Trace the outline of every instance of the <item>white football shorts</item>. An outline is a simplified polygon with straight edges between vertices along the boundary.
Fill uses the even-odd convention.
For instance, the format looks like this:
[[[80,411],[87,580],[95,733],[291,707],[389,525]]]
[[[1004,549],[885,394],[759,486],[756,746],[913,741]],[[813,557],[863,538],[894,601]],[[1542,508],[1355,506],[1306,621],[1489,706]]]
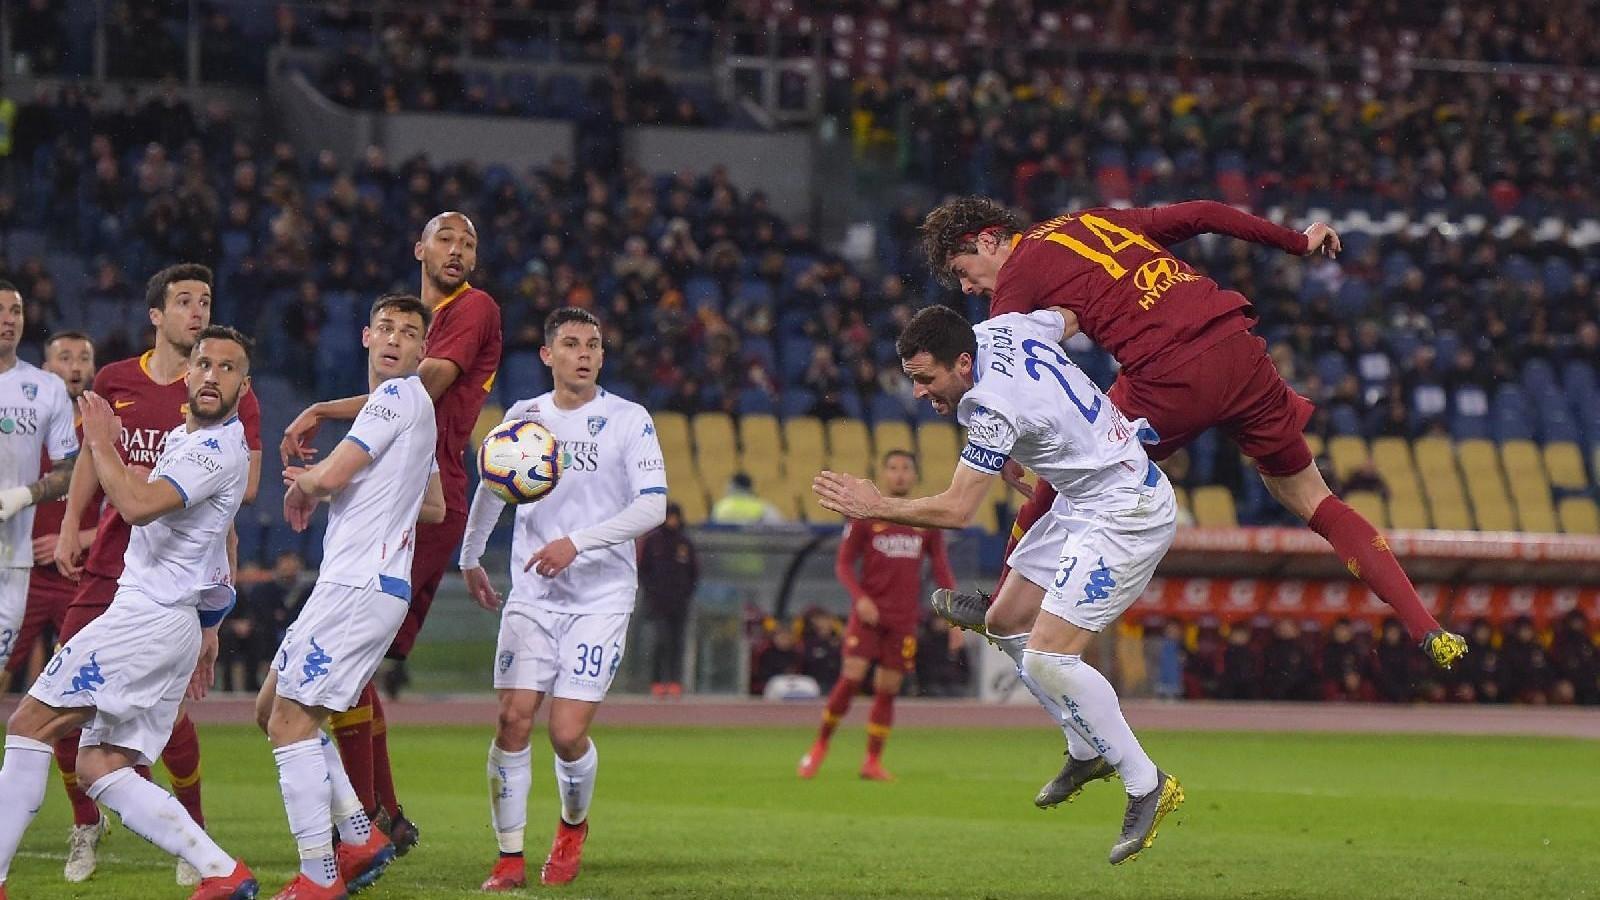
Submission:
[[[28,693],[38,701],[56,708],[95,707],[95,716],[83,728],[80,746],[111,745],[136,751],[144,765],[152,765],[167,743],[197,661],[202,638],[197,610],[192,606],[169,607],[158,603],[133,588],[121,586],[108,609],[81,630],[53,656]]]
[[[25,616],[31,568],[0,567],[0,670],[4,670],[13,652],[27,652],[16,648],[15,644]]]
[[[322,707],[339,713],[349,709],[375,673],[407,614],[409,599],[382,591],[376,579],[362,587],[318,582],[283,639],[274,660],[278,695],[309,707]]]
[[[595,702],[603,701],[622,661],[630,617],[629,613],[567,614],[519,603],[506,606],[502,614],[494,670],[494,686],[497,690],[514,689],[538,691],[559,698]]]
[[[1042,609],[1078,627],[1097,632],[1104,630],[1141,596],[1175,537],[1177,504],[1170,484],[1163,475],[1135,510],[1120,513],[1072,512],[1070,504],[1059,497],[1050,511],[1030,528],[1008,558],[1008,564],[1024,578],[1046,590]]]

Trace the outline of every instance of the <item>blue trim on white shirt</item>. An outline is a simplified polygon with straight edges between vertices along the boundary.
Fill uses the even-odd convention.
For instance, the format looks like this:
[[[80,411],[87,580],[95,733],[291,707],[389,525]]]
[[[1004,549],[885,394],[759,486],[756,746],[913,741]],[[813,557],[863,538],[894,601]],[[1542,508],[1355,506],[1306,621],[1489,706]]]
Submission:
[[[213,610],[198,610],[200,624],[204,628],[209,628],[220,624],[232,610],[235,606],[237,601],[237,595],[235,592],[230,598],[228,605],[224,608]]]
[[[388,575],[378,575],[378,585],[380,592],[394,596],[409,603],[411,599],[411,586],[406,580]]]
[[[1005,464],[1009,459],[1009,455],[999,451],[981,447],[969,442],[965,446],[960,455],[961,459],[974,468],[990,474],[1000,474]]]
[[[169,475],[162,474],[157,477],[165,480],[173,486],[178,492],[182,501],[183,506],[187,508],[189,504],[189,499],[187,493],[179,483]]]
[[[361,447],[369,456],[373,455],[370,446],[355,435],[346,435],[343,439],[354,443]]]
[[[665,487],[648,487],[640,490],[640,495],[666,495],[669,490]]]
[[[1144,487],[1155,487],[1160,481],[1161,474],[1159,469],[1154,462],[1150,462],[1144,482]]]

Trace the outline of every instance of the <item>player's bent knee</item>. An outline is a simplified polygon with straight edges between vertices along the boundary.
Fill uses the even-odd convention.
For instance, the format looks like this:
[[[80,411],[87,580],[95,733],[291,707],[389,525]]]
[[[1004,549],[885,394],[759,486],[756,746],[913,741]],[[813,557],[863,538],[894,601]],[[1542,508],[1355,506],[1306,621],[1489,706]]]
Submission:
[[[581,728],[568,725],[564,726],[553,723],[550,727],[550,737],[552,748],[558,757],[569,762],[580,759],[587,753],[590,743],[586,728]]]

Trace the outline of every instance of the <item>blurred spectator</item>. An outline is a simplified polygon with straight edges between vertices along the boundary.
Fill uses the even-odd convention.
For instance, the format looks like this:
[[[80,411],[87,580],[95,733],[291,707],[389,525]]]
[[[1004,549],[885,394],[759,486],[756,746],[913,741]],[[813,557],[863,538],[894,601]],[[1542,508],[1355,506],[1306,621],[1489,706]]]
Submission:
[[[811,676],[826,694],[838,679],[842,664],[844,622],[841,618],[820,608],[812,607],[804,617],[802,638],[804,658],[802,673]]]
[[[1371,680],[1371,672],[1366,653],[1357,641],[1351,622],[1341,618],[1333,624],[1323,651],[1321,674],[1323,699],[1333,701],[1345,701],[1364,702],[1373,700],[1376,696]]]
[[[1186,666],[1186,656],[1183,643],[1183,625],[1175,620],[1168,620],[1162,625],[1154,641],[1154,663],[1148,668],[1154,672],[1153,693],[1161,699],[1176,700],[1184,695],[1184,674]]]
[[[1254,632],[1248,624],[1238,623],[1229,629],[1222,657],[1222,667],[1216,695],[1219,699],[1248,700],[1258,699],[1261,695],[1263,658],[1254,643]]]
[[[1562,696],[1570,695],[1572,702],[1588,705],[1600,703],[1600,649],[1596,645],[1585,614],[1580,610],[1573,610],[1562,619],[1555,631],[1549,653],[1552,666],[1558,678],[1557,689]]]
[[[1501,646],[1501,654],[1504,664],[1504,687],[1509,701],[1543,704],[1549,701],[1549,690],[1553,675],[1548,657],[1530,618],[1522,616],[1514,620],[1508,629]]]
[[[639,582],[643,595],[643,613],[652,630],[652,694],[657,697],[682,695],[685,635],[691,607],[699,578],[699,564],[695,548],[685,529],[681,507],[675,503],[669,503],[664,523],[642,539],[639,548]]]
[[[747,474],[740,472],[731,478],[726,495],[715,504],[711,512],[711,521],[716,525],[780,524],[785,520],[774,506],[754,494],[752,481]]]
[[[1213,621],[1202,621],[1197,628],[1193,646],[1186,655],[1184,662],[1184,696],[1191,699],[1200,699],[1218,696],[1221,682],[1223,643],[1217,624]]]
[[[269,663],[292,619],[291,609],[296,614],[311,586],[303,577],[303,563],[297,554],[287,550],[278,556],[270,573],[248,573],[242,569],[240,576],[241,586],[249,585],[243,592],[241,608],[227,619],[222,631],[219,661],[223,690],[259,691]]]
[[[1468,643],[1471,650],[1449,673],[1455,698],[1461,702],[1502,703],[1508,700],[1502,683],[1504,676],[1502,660],[1492,625],[1486,618],[1473,621],[1468,636]]]
[[[770,630],[765,641],[759,644],[754,654],[749,691],[752,695],[760,696],[771,678],[784,674],[801,674],[805,658],[804,652],[792,628],[786,623],[780,623]]]
[[[1307,651],[1300,627],[1292,618],[1280,618],[1273,622],[1272,635],[1263,652],[1263,695],[1266,699],[1303,701],[1318,699],[1316,677],[1312,657]]]
[[[1383,622],[1376,650],[1376,665],[1373,672],[1373,684],[1378,699],[1388,702],[1401,703],[1411,702],[1416,696],[1416,680],[1421,659],[1398,619],[1388,618]]]

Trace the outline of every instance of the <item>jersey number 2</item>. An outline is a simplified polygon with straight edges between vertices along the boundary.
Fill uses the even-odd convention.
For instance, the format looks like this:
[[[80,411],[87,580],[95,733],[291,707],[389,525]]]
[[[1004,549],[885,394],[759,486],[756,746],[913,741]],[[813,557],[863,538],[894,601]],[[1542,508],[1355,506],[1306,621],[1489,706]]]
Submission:
[[[1102,398],[1097,395],[1091,405],[1084,405],[1059,367],[1074,365],[1055,347],[1034,339],[1025,339],[1022,345],[1023,352],[1027,357],[1024,368],[1028,375],[1035,381],[1042,381],[1041,368],[1051,374],[1087,421],[1091,424],[1095,422],[1102,408]],[[1039,353],[1048,353],[1051,359],[1040,359]]]

